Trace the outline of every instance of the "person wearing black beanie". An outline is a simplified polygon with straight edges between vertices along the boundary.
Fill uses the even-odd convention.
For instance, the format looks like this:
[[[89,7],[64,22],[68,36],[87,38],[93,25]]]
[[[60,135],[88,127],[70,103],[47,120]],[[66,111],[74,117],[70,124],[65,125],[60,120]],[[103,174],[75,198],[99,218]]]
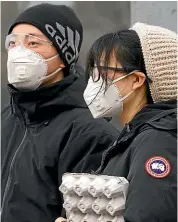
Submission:
[[[61,184],[62,176],[65,172],[89,172],[98,169],[102,154],[117,138],[118,132],[113,126],[104,119],[100,119],[94,120],[83,98],[83,94],[86,84],[84,76],[76,70],[76,63],[78,59],[83,37],[83,29],[81,23],[73,10],[66,6],[62,5],[55,5],[43,3],[29,8],[19,15],[9,29],[5,44],[8,54],[7,67],[8,83],[8,89],[11,96],[11,100],[7,106],[2,112],[1,124],[2,134],[1,144],[2,168],[2,181],[1,185],[2,195],[2,207],[1,216],[2,222],[53,222],[62,215],[62,210],[63,200],[58,188]]]
[[[53,44],[67,68],[71,67],[73,65],[77,62],[83,38],[83,28],[81,23],[74,11],[70,8],[64,5],[55,5],[44,3],[39,5],[29,8],[21,14],[18,17],[11,26],[8,33],[9,35],[13,31],[14,27],[20,24],[29,24],[34,26],[40,30]]]

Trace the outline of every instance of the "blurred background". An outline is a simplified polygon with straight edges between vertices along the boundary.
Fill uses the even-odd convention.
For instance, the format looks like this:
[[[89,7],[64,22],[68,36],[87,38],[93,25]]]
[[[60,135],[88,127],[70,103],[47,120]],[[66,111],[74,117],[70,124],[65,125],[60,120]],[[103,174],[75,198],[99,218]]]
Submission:
[[[84,38],[82,48],[80,53],[79,64],[84,68],[87,53],[92,44],[98,37],[107,32],[114,31],[119,29],[128,28],[137,21],[144,22],[154,25],[159,25],[177,32],[177,1],[120,1],[53,1],[44,1],[53,4],[64,4],[69,6],[73,8],[77,14],[83,25],[84,31]],[[4,45],[5,38],[7,34],[8,29],[11,24],[18,15],[27,8],[34,5],[42,3],[42,1],[8,1],[4,2],[1,2],[1,109],[8,103],[9,99],[9,95],[6,88],[7,82],[7,75],[6,66],[7,54]]]

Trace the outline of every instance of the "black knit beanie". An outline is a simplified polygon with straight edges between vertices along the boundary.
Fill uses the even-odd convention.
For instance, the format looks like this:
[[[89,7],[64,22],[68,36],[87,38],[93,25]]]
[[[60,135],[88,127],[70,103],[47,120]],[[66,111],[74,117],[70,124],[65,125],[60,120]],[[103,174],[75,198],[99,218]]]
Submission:
[[[82,25],[75,13],[72,9],[64,5],[55,5],[44,3],[29,8],[19,15],[10,28],[8,34],[10,34],[16,25],[22,23],[30,24],[36,27],[46,36],[47,36],[56,48],[59,54],[65,65],[68,70],[73,68],[78,59],[79,53],[81,47],[83,36],[83,30]]]

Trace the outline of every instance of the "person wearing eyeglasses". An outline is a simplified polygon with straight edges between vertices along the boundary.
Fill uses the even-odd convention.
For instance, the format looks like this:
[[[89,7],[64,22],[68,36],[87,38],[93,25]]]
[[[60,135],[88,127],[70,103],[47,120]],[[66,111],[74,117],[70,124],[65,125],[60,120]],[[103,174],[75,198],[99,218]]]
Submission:
[[[63,201],[58,188],[61,182],[63,173],[68,172],[90,172],[97,169],[99,165],[103,151],[115,141],[118,136],[118,131],[109,123],[104,119],[95,120],[92,116],[83,98],[83,92],[86,86],[84,75],[80,74],[76,69],[76,64],[81,46],[83,35],[82,25],[73,10],[66,6],[62,5],[55,5],[43,3],[27,9],[16,19],[9,29],[5,44],[8,55],[7,65],[8,85],[8,89],[11,96],[10,104],[2,111],[1,120],[1,130],[2,182],[1,187],[2,195],[1,216],[2,222],[54,222],[61,214]]]
[[[123,128],[116,142],[104,153],[99,169],[94,173],[120,177],[124,177],[130,182],[126,199],[124,214],[124,222],[177,222],[177,112],[177,34],[167,29],[138,22],[130,29],[107,34],[100,37],[92,46],[88,56],[87,65],[87,76],[88,84],[84,93],[84,98],[94,118],[105,117],[111,117],[120,120]]]

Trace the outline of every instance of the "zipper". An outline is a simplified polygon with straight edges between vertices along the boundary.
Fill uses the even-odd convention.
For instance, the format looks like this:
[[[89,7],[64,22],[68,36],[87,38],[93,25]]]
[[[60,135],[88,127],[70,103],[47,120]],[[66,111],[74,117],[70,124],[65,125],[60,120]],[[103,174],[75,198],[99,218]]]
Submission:
[[[114,145],[112,145],[104,152],[103,153],[101,162],[100,166],[95,172],[96,174],[100,174],[104,167],[105,162],[107,157],[110,153],[110,151],[111,153],[113,149],[114,150],[116,146],[120,141],[126,132],[130,132],[130,129],[129,124],[126,124],[122,131],[121,132],[118,138],[113,144]]]
[[[100,174],[103,169],[106,158],[110,152],[114,149],[117,143],[117,142],[116,140],[112,146],[111,146],[103,153],[101,162],[100,166],[95,172],[95,174]]]
[[[8,178],[6,185],[4,194],[2,202],[1,215],[2,215],[3,210],[5,202],[5,199],[7,195],[7,193],[9,189],[11,183],[12,177],[12,171],[14,164],[15,161],[18,153],[19,153],[20,149],[20,148],[22,145],[26,137],[27,133],[27,129],[26,127],[25,133],[22,140],[15,153],[11,162],[10,167]]]

